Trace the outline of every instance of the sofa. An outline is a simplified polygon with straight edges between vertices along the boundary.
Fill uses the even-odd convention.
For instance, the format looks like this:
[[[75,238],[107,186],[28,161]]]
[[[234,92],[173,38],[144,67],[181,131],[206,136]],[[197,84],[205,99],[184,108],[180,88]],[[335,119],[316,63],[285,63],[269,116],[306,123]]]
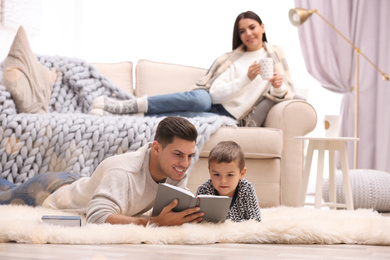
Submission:
[[[241,146],[245,155],[247,171],[246,178],[254,184],[259,201],[260,207],[289,206],[300,206],[299,197],[302,177],[304,156],[304,145],[302,141],[294,138],[298,136],[303,136],[311,132],[316,127],[317,117],[315,109],[307,102],[303,100],[290,100],[279,103],[272,107],[267,116],[264,127],[239,127],[229,126],[219,128],[204,145],[194,166],[191,171],[187,187],[194,193],[201,184],[209,178],[207,159],[210,151],[218,142],[226,140],[233,140]],[[144,60],[139,60],[135,67],[135,79],[133,79],[133,62],[124,62],[107,64],[101,63],[92,63],[98,70],[126,91],[138,97],[146,95],[150,96],[190,90],[198,79],[206,73],[206,69],[175,64]]]
[[[198,79],[206,73],[206,69],[139,59],[134,70],[132,62],[106,63],[89,63],[81,59],[56,56],[35,55],[29,45],[24,28],[20,26],[7,57],[0,65],[0,176],[18,185],[43,172],[73,171],[89,177],[102,160],[110,156],[135,150],[153,140],[154,134],[161,117],[150,117],[139,115],[121,115],[99,116],[89,114],[94,99],[102,95],[124,100],[147,95],[155,95],[190,90]],[[237,121],[229,117],[216,115],[188,118],[198,130],[195,161],[191,166],[187,186],[194,194],[199,186],[209,178],[207,160],[210,150],[219,142],[225,140],[235,140],[242,148],[245,155],[247,171],[246,178],[251,181],[254,185],[261,207],[288,206],[300,206],[299,197],[301,187],[304,156],[304,143],[294,137],[306,135],[314,129],[317,121],[315,109],[304,100],[292,100],[279,103],[272,107],[267,116],[263,127],[237,127]]]
[[[153,132],[159,120],[154,120],[149,130],[139,125],[151,124],[151,119],[140,124],[141,116],[93,116],[88,114],[93,99],[101,94],[124,99],[133,96],[155,95],[190,90],[197,79],[205,73],[206,69],[139,59],[134,70],[132,62],[106,63],[95,63],[91,65],[81,60],[69,62],[63,58],[39,57],[40,62],[48,67],[59,67],[63,70],[58,74],[63,78],[61,84],[54,83],[48,114],[38,114],[18,113],[13,101],[13,97],[4,87],[0,88],[0,136],[1,140],[0,155],[0,176],[16,183],[23,182],[37,174],[48,171],[62,171],[69,170],[79,172],[83,175],[90,175],[100,162],[110,156],[136,149],[153,138]],[[288,206],[299,206],[299,192],[301,184],[304,155],[304,143],[294,137],[306,135],[314,129],[317,120],[314,108],[304,100],[289,100],[277,104],[269,111],[264,127],[240,127],[222,121],[210,136],[203,137],[204,143],[200,144],[199,158],[192,167],[187,187],[194,193],[199,185],[209,178],[207,167],[207,160],[210,150],[219,142],[225,140],[234,140],[242,147],[245,155],[247,171],[246,178],[254,184],[261,207]],[[79,87],[91,78],[82,79],[80,74],[98,78],[100,87],[83,89]],[[115,129],[129,123],[133,123],[124,132]],[[75,85],[68,86],[63,82],[66,81]],[[214,118],[210,124],[216,123]]]
[[[57,139],[48,142],[44,155],[40,155],[38,149],[31,149],[27,155],[19,156],[25,150],[7,152],[7,148],[18,138],[22,140],[28,127],[23,130],[17,130],[25,124],[23,117],[34,118],[35,125],[41,120],[40,128],[33,131],[31,135],[43,133],[43,140],[36,138],[35,142],[44,143],[48,134],[53,135],[57,132],[63,131],[76,140],[74,146],[83,146],[83,141],[77,142],[77,129],[76,122],[82,118],[96,117],[88,114],[93,98],[99,95],[107,95],[113,97],[124,98],[133,96],[155,95],[190,90],[197,79],[206,73],[206,69],[188,66],[144,60],[138,60],[134,71],[132,62],[106,63],[94,63],[88,67],[83,60],[79,62],[91,70],[95,69],[105,77],[105,81],[111,81],[129,96],[124,95],[117,91],[107,92],[96,90],[94,95],[83,94],[85,105],[81,112],[70,109],[69,102],[58,97],[50,102],[49,115],[42,114],[24,115],[16,112],[15,106],[4,105],[13,98],[6,90],[0,91],[0,107],[2,123],[0,130],[1,144],[0,155],[4,166],[0,169],[4,177],[10,177],[4,173],[11,168],[14,175],[28,167],[31,168],[26,179],[45,171],[61,171],[65,170],[82,171],[91,174],[98,164],[108,156],[127,151],[126,144],[122,144],[110,153],[104,153],[102,147],[114,145],[115,133],[105,133],[99,137],[104,139],[103,144],[99,143],[89,150],[83,149],[70,149],[72,142],[65,142],[67,137],[60,132]],[[264,127],[239,127],[231,125],[221,127],[210,136],[202,146],[199,154],[199,158],[191,168],[187,187],[195,193],[199,185],[209,178],[207,167],[207,160],[210,150],[219,142],[225,140],[235,140],[242,148],[245,155],[247,171],[246,178],[254,184],[261,208],[283,205],[288,206],[299,206],[299,192],[301,184],[304,156],[304,143],[294,137],[306,135],[314,129],[317,121],[315,109],[304,100],[289,100],[277,104],[269,111]],[[73,125],[75,133],[71,136],[72,126],[65,126],[60,129],[47,130],[52,119],[51,113],[71,122],[67,125]],[[28,166],[24,164],[29,159],[35,161],[50,160],[47,167],[43,169],[39,167],[39,162]],[[107,123],[108,118],[103,117],[91,120],[106,120],[104,125],[123,124],[118,121]],[[56,62],[49,63],[45,57],[41,57],[40,61],[50,67]],[[56,93],[55,88],[59,88],[58,92],[65,91],[63,85],[55,86],[52,93]],[[89,153],[89,159],[80,159],[81,154]],[[67,162],[59,162],[61,157],[68,157]],[[22,179],[19,175],[8,179],[13,180]],[[58,150],[53,158],[53,149]],[[68,96],[71,90],[67,88]],[[10,119],[12,114],[14,122]],[[63,146],[58,147],[62,141]],[[92,134],[91,139],[96,137]]]

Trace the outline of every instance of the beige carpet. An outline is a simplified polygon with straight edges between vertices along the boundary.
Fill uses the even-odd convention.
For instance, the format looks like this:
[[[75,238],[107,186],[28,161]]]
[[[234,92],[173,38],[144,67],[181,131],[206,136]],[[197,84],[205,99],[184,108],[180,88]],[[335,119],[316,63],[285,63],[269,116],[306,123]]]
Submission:
[[[201,244],[224,243],[268,243],[291,244],[341,244],[390,245],[390,217],[386,217],[370,210],[357,210],[353,211],[339,210],[318,210],[310,208],[295,208],[281,207],[261,210],[263,220],[259,223],[250,221],[241,223],[233,223],[229,221],[222,224],[190,224],[174,227],[160,227],[150,226],[146,227],[133,225],[111,225],[107,224],[101,225],[88,224],[81,227],[65,227],[46,224],[41,223],[41,216],[45,214],[66,215],[65,213],[41,208],[36,208],[25,206],[10,206],[0,206],[0,242],[37,243],[74,244],[116,244],[120,243],[137,244],[143,243],[152,244]]]

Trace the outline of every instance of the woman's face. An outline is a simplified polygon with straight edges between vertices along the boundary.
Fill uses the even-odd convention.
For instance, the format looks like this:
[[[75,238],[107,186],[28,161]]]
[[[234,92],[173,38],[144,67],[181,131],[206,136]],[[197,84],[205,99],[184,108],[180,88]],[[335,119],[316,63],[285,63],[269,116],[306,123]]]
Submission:
[[[260,25],[257,21],[249,18],[244,18],[239,21],[238,26],[240,38],[246,47],[247,52],[248,51],[255,51],[260,49],[263,47],[262,38],[263,40],[264,27],[264,23]]]

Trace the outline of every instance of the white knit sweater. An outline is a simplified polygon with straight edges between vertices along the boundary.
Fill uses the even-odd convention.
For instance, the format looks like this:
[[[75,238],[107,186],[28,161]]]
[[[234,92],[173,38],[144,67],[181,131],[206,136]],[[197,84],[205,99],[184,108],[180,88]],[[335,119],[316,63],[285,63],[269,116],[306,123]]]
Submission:
[[[259,75],[251,82],[247,75],[249,66],[255,62],[267,57],[267,53],[263,47],[259,50],[255,51],[245,51],[242,56],[228,67],[212,84],[209,92],[212,98],[213,104],[222,104],[227,111],[237,119],[238,119],[255,105],[256,102],[268,88],[268,84],[271,84],[269,80],[263,80]],[[284,82],[280,88],[271,87],[271,95],[279,97],[283,97],[287,91],[287,87]]]

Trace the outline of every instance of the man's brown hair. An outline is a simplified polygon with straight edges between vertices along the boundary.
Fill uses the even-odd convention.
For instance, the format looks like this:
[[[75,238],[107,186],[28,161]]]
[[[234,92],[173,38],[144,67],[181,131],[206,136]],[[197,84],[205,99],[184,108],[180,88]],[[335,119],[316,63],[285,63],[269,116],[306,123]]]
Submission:
[[[188,120],[182,117],[175,116],[171,116],[163,119],[159,124],[156,131],[155,138],[153,138],[161,144],[163,148],[167,145],[173,142],[174,136],[188,141],[196,141],[198,134],[196,129],[194,125]]]

